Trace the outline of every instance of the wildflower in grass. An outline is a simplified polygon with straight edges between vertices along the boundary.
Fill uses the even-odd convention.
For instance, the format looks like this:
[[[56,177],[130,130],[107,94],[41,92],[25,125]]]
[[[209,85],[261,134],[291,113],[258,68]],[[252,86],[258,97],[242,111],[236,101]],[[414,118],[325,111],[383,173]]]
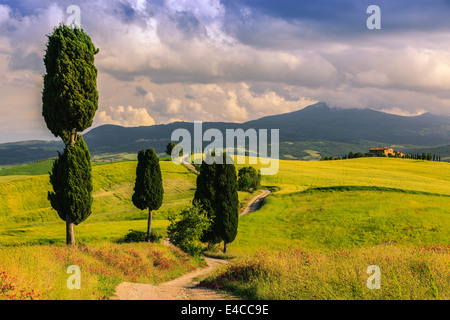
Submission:
[[[42,295],[38,294],[35,294],[34,290],[17,289],[17,285],[15,284],[16,280],[15,278],[7,275],[6,271],[2,271],[0,274],[0,299],[5,298],[9,300],[33,300],[37,299]]]

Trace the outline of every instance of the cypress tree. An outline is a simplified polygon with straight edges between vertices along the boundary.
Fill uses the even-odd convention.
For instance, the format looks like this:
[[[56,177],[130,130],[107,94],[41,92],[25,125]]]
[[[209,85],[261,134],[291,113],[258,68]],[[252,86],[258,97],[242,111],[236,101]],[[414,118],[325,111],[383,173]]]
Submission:
[[[166,154],[168,154],[170,156],[171,156],[173,148],[176,146],[175,142],[169,142],[166,146],[166,152],[165,150]]]
[[[48,197],[52,205],[62,220],[66,221],[66,244],[75,244],[75,237],[73,231],[73,227],[86,219],[91,214],[92,194],[92,179],[90,157],[88,149],[79,133],[91,126],[95,113],[98,108],[98,93],[96,85],[97,70],[94,64],[94,56],[99,50],[95,48],[89,36],[81,29],[60,25],[49,35],[44,62],[46,70],[42,95],[42,114],[49,130],[56,136],[60,137],[66,146],[63,152],[54,163],[50,177],[50,181],[53,187],[53,192],[49,192]]]
[[[204,161],[202,161],[196,181],[196,191],[195,191],[193,203],[201,208],[212,222],[206,232],[202,235],[201,240],[203,242],[207,242],[211,245],[220,242],[221,240],[218,236],[215,221],[215,208],[216,186],[216,170],[217,166],[215,162],[210,164]]]
[[[138,152],[138,162],[136,172],[136,178],[135,182],[134,193],[132,196],[132,201],[135,206],[141,210],[148,209],[149,213],[146,242],[150,242],[152,216],[153,210],[157,210],[162,206],[164,192],[161,171],[158,158],[154,149],[147,149],[146,151],[142,150]]]
[[[90,154],[88,149],[81,135],[79,135],[75,144],[66,146],[63,153],[54,161],[50,177],[50,181],[53,187],[53,191],[48,191],[48,198],[52,206],[57,212],[60,218],[66,222],[66,243],[70,245],[75,244],[75,237],[73,227],[84,221],[90,216],[93,199],[92,192],[93,188],[92,179],[92,172]]]
[[[230,162],[228,165],[226,162],[227,155],[224,154],[223,164],[216,164],[216,182],[215,213],[216,215],[215,222],[218,235],[224,242],[224,248],[223,252],[227,254],[228,244],[234,241],[237,234],[239,214],[239,203],[237,183],[236,170],[234,164]]]

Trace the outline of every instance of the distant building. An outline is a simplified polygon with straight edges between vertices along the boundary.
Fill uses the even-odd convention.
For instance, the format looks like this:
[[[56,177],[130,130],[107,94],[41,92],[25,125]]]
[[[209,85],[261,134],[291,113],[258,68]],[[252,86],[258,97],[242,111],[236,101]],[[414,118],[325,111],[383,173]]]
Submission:
[[[380,148],[371,148],[368,152],[377,156],[383,155],[383,154],[387,156],[402,157],[405,155],[403,153],[398,151],[395,151],[391,148],[382,147]]]
[[[404,154],[403,153],[398,151],[394,151],[394,155],[397,157],[403,157],[406,155]]]

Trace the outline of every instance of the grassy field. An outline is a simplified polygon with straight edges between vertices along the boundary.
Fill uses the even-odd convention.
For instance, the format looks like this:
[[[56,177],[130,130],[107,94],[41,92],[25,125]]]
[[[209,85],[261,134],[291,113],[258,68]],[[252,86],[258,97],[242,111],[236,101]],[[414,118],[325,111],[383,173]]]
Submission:
[[[23,175],[30,176],[46,174],[50,172],[53,164],[53,160],[49,159],[29,164],[16,166],[8,167],[0,169],[0,177],[11,176],[19,176]]]
[[[414,160],[382,158],[361,158],[337,161],[298,161],[280,160],[278,174],[271,176],[264,176],[262,182],[266,185],[277,185],[287,192],[304,190],[311,187],[323,187],[348,185],[389,187],[403,189],[445,194],[450,195],[450,163],[444,163]]]
[[[276,176],[263,176],[262,184],[279,186],[281,190],[271,195],[259,211],[239,219],[239,235],[229,248],[233,263],[219,270],[201,283],[205,286],[222,289],[250,299],[450,299],[450,164],[399,159],[354,159],[343,161],[310,162],[280,161],[280,170]],[[379,265],[382,275],[382,290],[369,290],[365,284],[369,276],[366,272],[368,265]]]
[[[238,255],[256,252],[258,250],[280,251],[291,245],[312,250],[333,250],[385,244],[419,245],[448,244],[450,232],[450,196],[440,196],[420,194],[401,193],[392,191],[358,191],[329,191],[299,192],[288,194],[274,194],[267,199],[265,204],[256,214],[243,217],[239,223],[239,233],[235,241],[230,246],[230,252]],[[263,249],[261,243],[266,243]]]
[[[231,264],[202,282],[206,286],[228,290],[245,297],[255,299],[448,299],[450,287],[450,164],[433,162],[384,158],[363,158],[341,161],[296,161],[280,160],[278,173],[273,176],[262,176],[262,186],[275,186],[277,191],[268,197],[260,210],[240,219],[237,239],[229,245]],[[150,272],[134,279],[121,275],[130,271],[120,271],[120,276],[108,276],[121,268],[120,263],[101,261],[92,253],[98,251],[122,257],[132,256],[129,250],[137,249],[142,257],[147,249],[166,250],[162,245],[126,244],[114,243],[131,229],[144,230],[148,213],[137,209],[131,203],[135,175],[136,161],[115,162],[93,166],[94,192],[93,214],[74,230],[79,247],[88,249],[71,251],[63,245],[65,237],[65,225],[51,208],[46,197],[50,187],[48,175],[34,175],[44,169],[33,165],[4,169],[8,173],[0,177],[0,270],[17,279],[15,287],[40,293],[43,299],[65,299],[71,297],[65,285],[67,263],[79,261],[91,267],[84,291],[78,294],[77,299],[94,299],[110,296],[113,286],[122,280],[158,282],[164,280],[154,278]],[[167,216],[171,212],[177,212],[191,201],[194,193],[196,176],[185,168],[167,161],[161,161],[165,193],[163,206],[153,214],[153,228],[164,229],[168,226]],[[382,290],[369,290],[366,286],[367,277],[366,268],[374,263],[382,269]],[[174,265],[183,265],[181,256],[167,252]],[[240,191],[239,198],[243,206],[253,195]],[[167,271],[167,279],[187,270],[180,267],[180,271]],[[51,260],[58,256],[66,257],[53,266]],[[147,254],[140,263],[153,265]],[[189,265],[198,266],[198,262],[190,261]],[[91,290],[102,294],[92,296]],[[55,288],[52,294],[46,287]],[[109,270],[105,274],[97,270]]]
[[[65,224],[51,207],[47,198],[47,192],[51,188],[48,175],[31,176],[0,181],[0,245],[40,243],[40,244],[63,243],[65,236]],[[121,237],[130,229],[145,229],[148,212],[137,209],[131,202],[131,196],[133,192],[136,166],[136,160],[116,163],[93,166],[94,201],[91,216],[84,222],[75,228],[75,233],[79,241],[113,240]],[[192,200],[195,189],[195,182],[196,176],[192,174],[184,167],[164,160],[161,164],[165,194],[163,206],[153,214],[154,228],[165,228],[168,224],[167,215],[173,211],[178,211],[185,206]]]

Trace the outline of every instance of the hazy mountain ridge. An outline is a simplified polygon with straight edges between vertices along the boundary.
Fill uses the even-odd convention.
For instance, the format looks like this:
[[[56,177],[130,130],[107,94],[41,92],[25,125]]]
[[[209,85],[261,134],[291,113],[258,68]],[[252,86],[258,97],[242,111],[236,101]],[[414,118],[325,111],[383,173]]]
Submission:
[[[285,158],[296,158],[301,159],[311,151],[320,149],[321,156],[336,156],[350,152],[367,152],[367,148],[373,146],[396,145],[405,152],[422,150],[426,152],[429,146],[435,153],[445,157],[450,157],[450,117],[446,116],[439,116],[427,113],[419,116],[407,117],[385,113],[369,109],[348,109],[330,108],[324,103],[318,103],[297,111],[265,117],[243,123],[203,122],[203,132],[210,128],[215,128],[225,133],[225,129],[280,129],[280,157]],[[193,137],[194,124],[190,122],[176,122],[172,123],[143,127],[125,127],[114,125],[105,125],[94,128],[83,135],[90,150],[93,155],[109,153],[135,153],[141,149],[152,147],[159,153],[163,153],[173,131],[182,128],[187,129]],[[62,142],[52,141],[25,141],[23,142],[0,144],[0,165],[6,165],[30,162],[56,156],[58,150],[62,150],[63,146]]]

